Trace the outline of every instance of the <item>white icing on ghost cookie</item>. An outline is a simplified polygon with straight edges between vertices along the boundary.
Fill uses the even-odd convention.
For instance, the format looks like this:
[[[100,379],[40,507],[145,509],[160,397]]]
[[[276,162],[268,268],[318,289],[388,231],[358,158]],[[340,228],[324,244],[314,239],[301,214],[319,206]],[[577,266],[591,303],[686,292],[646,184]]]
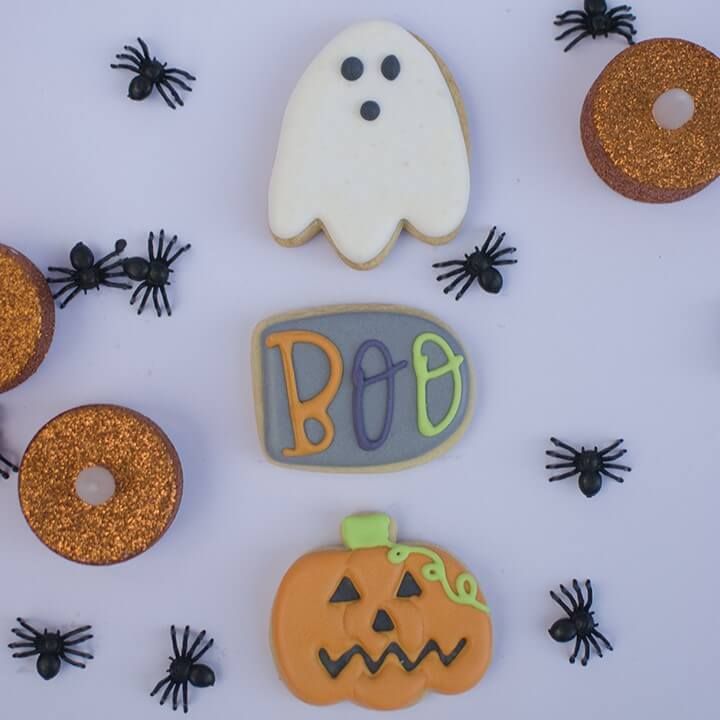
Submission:
[[[429,49],[407,30],[393,23],[376,21],[353,25],[336,36],[309,65],[292,93],[285,113],[269,191],[269,223],[277,242],[289,246],[302,245],[323,229],[345,262],[359,268],[371,268],[382,260],[403,228],[426,242],[443,243],[453,239],[467,211],[470,184],[468,154],[459,98],[451,92],[452,80]]]

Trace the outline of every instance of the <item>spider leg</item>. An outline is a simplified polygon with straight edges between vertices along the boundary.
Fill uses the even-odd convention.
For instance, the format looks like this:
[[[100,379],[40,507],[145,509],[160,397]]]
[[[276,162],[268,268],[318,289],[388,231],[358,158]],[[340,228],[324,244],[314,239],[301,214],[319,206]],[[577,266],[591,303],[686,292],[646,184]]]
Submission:
[[[158,90],[162,87],[166,88],[171,94],[173,98],[178,105],[183,106],[184,102],[173,86],[168,82],[164,79],[157,81]]]
[[[616,463],[610,462],[612,463],[603,463],[604,467],[622,471],[631,472],[632,468],[628,466]]]
[[[81,287],[77,287],[74,291],[67,296],[60,305],[61,309],[67,306],[68,303],[81,291]]]
[[[171,627],[171,636],[173,649],[175,657],[180,657],[180,653],[177,644],[176,629],[173,624]]]
[[[172,249],[175,245],[179,236],[174,235],[169,242],[167,246],[164,254],[161,259],[166,261],[169,256]]]
[[[166,311],[168,316],[172,316],[172,310],[164,286],[160,286],[160,291]]]
[[[585,609],[588,610],[591,608],[593,601],[593,592],[591,582],[588,578],[585,583],[586,589],[587,598],[585,606]]]
[[[449,284],[442,290],[446,294],[450,293],[458,284],[468,276],[467,272],[462,273],[464,274],[459,275]]]
[[[197,659],[192,656],[198,646],[202,641],[206,634],[205,629],[198,634],[190,648],[188,652],[188,656],[193,663]]]
[[[632,34],[628,32],[621,29],[615,29],[613,32],[622,36],[623,37],[627,39],[628,43],[632,45],[635,44],[635,41]]]
[[[166,81],[174,83],[178,85],[182,88],[187,91],[192,92],[192,88],[184,82],[178,78],[167,74],[167,71],[165,71],[165,79]]]
[[[544,469],[562,469],[566,468],[575,467],[575,462],[565,462],[563,463],[559,463],[547,464]]]
[[[46,278],[46,280],[49,284],[56,283],[67,283],[69,278],[65,277],[63,278]]]
[[[117,249],[109,253],[105,256],[95,263],[95,267],[100,268],[109,260],[114,257],[119,256],[122,252],[125,246],[121,245],[122,249]],[[115,267],[118,263],[117,263],[110,267]],[[110,269],[108,266],[105,270]]]
[[[560,459],[574,461],[576,456],[570,456],[551,450],[547,450],[545,454],[551,457]]]
[[[494,266],[503,266],[508,265],[517,264],[518,260],[516,259],[505,259],[507,260],[502,260],[494,262],[493,263]]]
[[[488,235],[480,251],[482,253],[486,253],[487,250],[495,235],[497,228],[496,226],[493,226]]]
[[[170,693],[176,684],[175,681],[171,681],[167,686],[164,691],[162,695],[160,700],[160,704],[163,705],[167,699]]]
[[[65,647],[71,647],[79,644],[94,637],[92,634],[88,634],[76,639],[69,641],[65,641]]]
[[[579,583],[578,583],[577,579],[573,579],[572,584],[577,596],[578,601],[578,605],[580,609],[585,609],[586,606]]]
[[[613,647],[604,635],[595,629],[591,630],[591,635],[592,635],[600,639],[610,651],[613,651]]]
[[[142,314],[152,289],[150,286],[147,286],[141,302],[137,313],[138,315]]]
[[[170,266],[178,257],[191,248],[191,244],[187,244],[181,248],[171,257],[166,261],[167,265]]]
[[[569,615],[567,616],[572,616],[572,610],[568,606],[554,591],[550,591],[550,595],[553,600]]]
[[[570,664],[574,664],[576,660],[580,648],[580,644],[581,640],[579,636],[576,639],[576,640],[573,652],[569,659]]]
[[[214,644],[214,639],[211,638],[201,650],[197,654],[193,659],[193,662],[197,662]]]
[[[150,231],[147,242],[148,246],[148,260],[152,262],[155,258],[154,249],[154,232]]]
[[[599,472],[603,475],[610,478],[615,480],[620,483],[621,483],[625,482],[623,478],[608,471],[604,469],[600,469]]]
[[[571,27],[563,32],[554,39],[557,40],[561,40],[565,38],[574,32],[583,31],[587,32],[584,25],[579,24],[575,26]]]
[[[573,456],[577,456],[579,454],[577,450],[568,444],[554,437],[551,437],[550,440],[552,444],[565,450],[569,451]]]
[[[625,13],[627,14],[618,15],[613,17],[614,22],[615,21],[631,21],[631,22],[637,19],[638,18],[634,15],[630,13]]]
[[[564,48],[564,52],[568,52],[570,50],[582,40],[591,34],[589,31],[585,31],[580,35],[578,36]]]
[[[147,282],[143,282],[137,286],[130,299],[130,304],[133,305],[137,299],[139,294],[144,288],[148,287]]]
[[[187,652],[189,633],[190,629],[188,625],[186,625],[183,635],[182,646],[182,656],[187,658]]]
[[[465,265],[465,261],[461,260],[453,260],[451,261],[447,261],[435,263],[431,266],[434,268],[441,268],[453,266],[461,266]]]
[[[149,50],[147,44],[141,39],[143,38],[138,37],[137,39],[139,44],[141,47],[144,54],[144,58],[149,62],[151,61],[151,56],[150,58]]]
[[[187,681],[182,683],[182,689],[183,709],[184,713],[188,713],[188,685]]]
[[[65,640],[73,636],[87,631],[91,629],[90,625],[86,626],[82,626],[72,630],[62,635],[61,634],[61,639]],[[91,635],[87,637],[92,637]]]
[[[35,643],[31,641],[26,642],[15,642],[8,644],[8,648],[13,649],[20,648],[35,647]]]
[[[518,249],[514,247],[508,247],[496,252],[491,254],[491,259],[494,260],[503,256],[507,254],[515,253]]]
[[[109,66],[113,69],[127,69],[137,73],[138,70],[139,69],[133,66],[121,63],[117,64],[113,63]]]
[[[580,470],[574,469],[572,471],[551,477],[547,481],[551,482],[562,480],[573,476],[578,474]]]
[[[470,276],[459,292],[455,295],[455,300],[458,301],[462,298],[473,282],[475,278],[472,276]]]
[[[171,67],[164,70],[165,74],[173,73],[174,74],[178,74],[190,80],[195,81],[197,78],[188,72],[178,68]]]
[[[588,637],[587,638],[592,645],[595,649],[599,657],[603,657],[603,654],[602,650],[600,646],[592,635],[588,635]]]
[[[569,17],[574,17],[579,18],[584,20],[587,18],[587,14],[583,11],[575,10],[570,10],[556,16],[556,20],[564,20]]]
[[[587,638],[583,638],[582,640],[584,647],[584,655],[580,663],[584,666],[586,666],[588,662],[590,654],[590,646]]]
[[[492,257],[501,245],[504,240],[507,234],[503,232],[499,236],[494,244],[487,251],[488,256]]]
[[[40,632],[22,619],[23,618],[15,618],[19,624],[26,630],[30,632],[35,636],[39,637],[41,634]]]
[[[162,687],[171,681],[171,676],[169,675],[164,678],[164,679],[157,683],[153,690],[151,691],[150,696],[154,696]]]
[[[103,268],[103,271],[107,272],[123,265],[123,260],[119,260]]]
[[[120,53],[115,55],[116,59],[127,60],[137,65],[138,69],[141,63],[136,56],[125,53]]]
[[[632,8],[628,5],[620,5],[608,11],[606,14],[609,17],[613,17],[616,13],[630,11]]]
[[[465,266],[443,274],[436,277],[436,281],[442,281],[449,278],[462,273],[466,272]]]
[[[578,606],[575,599],[565,586],[562,584],[559,585],[561,591],[569,600],[574,611],[578,610]]]
[[[180,689],[180,684],[176,682],[173,692],[173,696],[172,700],[173,706],[173,710],[176,711],[178,707],[178,697]]]
[[[127,283],[122,283],[107,281],[101,281],[100,285],[111,287],[128,290],[127,289],[132,289],[132,285]],[[121,276],[121,274],[113,275],[114,276]]]
[[[62,295],[64,293],[74,287],[76,287],[76,283],[74,281],[69,283],[68,283],[54,294],[53,293],[53,298],[56,299]]]
[[[161,228],[158,237],[158,247],[156,257],[158,259],[162,258],[164,245],[165,235],[164,229]]]
[[[65,653],[81,657],[88,659],[93,659],[93,655],[89,653],[81,651],[71,648],[67,648],[63,651]]]
[[[27,635],[21,631],[17,629],[12,629],[12,632],[17,636],[24,640],[34,642],[34,641],[37,636],[34,637]]]
[[[156,86],[159,92],[165,101],[167,105],[173,109],[177,109],[175,105],[170,98],[169,98],[164,90],[162,85],[158,82]]]
[[[619,32],[618,28],[625,28],[629,31],[630,35],[636,35],[637,31],[632,24],[626,21],[622,21],[615,24],[614,32]]]
[[[122,48],[134,54],[138,60],[142,62],[143,61],[143,57],[141,53],[135,47],[128,45],[126,45]]]
[[[610,452],[616,448],[624,442],[622,438],[615,441],[600,451],[600,455],[603,456]]]
[[[604,462],[611,462],[616,460],[620,458],[627,453],[627,449],[624,449],[610,456],[603,456],[603,458],[602,458]]]
[[[72,275],[74,274],[74,270],[69,269],[65,268],[55,267],[49,267],[48,270],[50,272],[60,272],[68,275]]]
[[[159,303],[158,295],[159,293],[159,288],[154,286],[152,293],[152,297],[153,303],[157,313],[158,317],[162,317],[162,312]]]
[[[13,653],[12,657],[17,658],[22,658],[29,657],[31,656],[40,654],[40,651],[36,649],[29,651],[14,653]]]
[[[74,660],[70,658],[63,652],[58,655],[62,658],[62,660],[74,666],[81,668],[86,668],[85,664]]]

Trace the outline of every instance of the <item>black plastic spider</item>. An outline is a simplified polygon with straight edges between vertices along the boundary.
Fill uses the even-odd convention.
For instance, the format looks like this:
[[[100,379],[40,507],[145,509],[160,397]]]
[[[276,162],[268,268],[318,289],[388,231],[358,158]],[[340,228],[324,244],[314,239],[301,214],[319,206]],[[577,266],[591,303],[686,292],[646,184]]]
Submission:
[[[610,33],[618,34],[626,38],[630,45],[635,43],[634,36],[637,32],[632,23],[636,18],[630,11],[632,6],[622,5],[608,11],[606,0],[584,0],[584,11],[571,10],[556,16],[555,25],[559,26],[568,25],[573,26],[556,36],[555,40],[561,40],[575,32],[581,32],[563,50],[567,52],[586,37],[590,36],[594,39],[600,36],[608,37]]]
[[[465,259],[437,263],[433,264],[434,269],[453,266],[460,266],[459,268],[438,276],[436,281],[441,281],[454,276],[458,276],[442,291],[446,294],[452,291],[459,283],[467,278],[465,283],[455,297],[456,301],[462,297],[476,278],[479,284],[487,293],[498,294],[503,287],[503,277],[496,267],[518,263],[516,259],[498,259],[503,256],[517,252],[515,247],[510,247],[499,250],[506,234],[500,234],[491,247],[497,228],[493,227],[481,249],[476,246],[474,252],[469,255],[465,253]]]
[[[214,640],[210,639],[201,650],[196,653],[195,651],[206,635],[205,629],[198,634],[189,650],[187,648],[190,629],[186,626],[183,635],[181,652],[178,648],[175,626],[171,626],[171,634],[174,656],[169,658],[171,663],[168,669],[168,675],[156,685],[151,693],[151,697],[158,693],[162,687],[166,686],[159,703],[164,704],[172,691],[173,710],[178,710],[178,696],[181,688],[184,713],[188,713],[188,682],[195,687],[202,688],[215,685],[215,675],[212,669],[206,665],[197,662],[213,644]]]
[[[133,306],[143,288],[145,292],[137,312],[141,314],[151,293],[153,301],[158,317],[162,316],[162,311],[159,301],[158,295],[162,296],[163,303],[168,317],[172,313],[165,287],[171,284],[169,280],[170,274],[175,271],[169,267],[179,256],[191,248],[190,244],[183,246],[171,256],[171,252],[177,241],[177,235],[173,236],[164,249],[165,235],[164,230],[160,229],[158,240],[157,253],[155,249],[155,237],[153,231],[148,234],[148,260],[141,257],[132,257],[124,260],[122,264],[125,273],[130,279],[141,282],[133,292],[130,302]]]
[[[16,465],[1,454],[0,455],[0,464],[7,466],[12,472],[17,473],[19,468]],[[7,480],[9,477],[9,473],[2,467],[0,467],[0,476]]]
[[[587,601],[583,597],[580,585],[575,578],[572,583],[577,597],[577,601],[564,585],[560,584],[560,590],[570,603],[570,608],[554,591],[550,591],[550,597],[567,613],[568,617],[555,621],[549,630],[550,636],[557,642],[568,642],[575,639],[575,648],[568,661],[574,664],[578,655],[581,642],[584,646],[584,655],[580,662],[583,666],[587,665],[590,655],[590,643],[594,648],[599,656],[603,658],[603,652],[596,638],[602,642],[608,650],[612,651],[613,647],[603,634],[596,629],[598,625],[594,619],[594,611],[590,610],[593,600],[593,592],[589,578],[585,583],[587,595]]]
[[[123,48],[128,52],[115,55],[117,59],[128,61],[133,64],[111,64],[112,69],[126,69],[137,73],[137,77],[133,78],[129,85],[127,96],[134,100],[143,100],[151,94],[155,86],[169,107],[175,110],[176,104],[183,106],[184,102],[172,84],[173,82],[186,91],[191,92],[192,88],[177,75],[194,82],[196,77],[185,71],[177,68],[167,68],[167,63],[162,63],[154,57],[150,57],[148,46],[139,36],[137,40],[142,49],[142,53],[134,47],[127,45]],[[175,102],[169,98],[165,90],[169,91]]]
[[[608,471],[608,468],[616,470],[630,472],[631,468],[625,465],[618,464],[613,462],[627,453],[626,449],[619,450],[613,454],[609,454],[623,443],[623,439],[619,439],[602,450],[598,450],[596,445],[593,450],[586,450],[584,446],[579,451],[556,438],[549,438],[553,444],[571,453],[570,455],[551,450],[546,451],[547,455],[565,462],[546,465],[546,469],[556,469],[573,468],[567,472],[550,477],[549,482],[565,479],[579,474],[578,484],[581,491],[588,498],[592,497],[598,493],[602,487],[602,476],[608,477],[620,483],[624,483],[624,478]]]
[[[109,272],[122,265],[122,261],[118,261],[109,265],[104,264],[111,259],[120,255],[126,247],[126,241],[122,239],[115,242],[115,250],[96,262],[92,251],[82,243],[77,243],[71,251],[70,256],[72,268],[48,267],[48,271],[63,273],[66,277],[54,278],[47,278],[47,283],[66,283],[63,287],[52,296],[55,300],[71,289],[73,291],[60,303],[60,308],[64,308],[80,291],[86,294],[88,290],[95,289],[99,290],[101,285],[115,288],[130,289],[131,284],[109,281],[108,278],[121,277],[125,274],[123,271]]]
[[[7,646],[12,649],[21,648],[32,648],[12,654],[14,658],[22,658],[39,655],[36,665],[37,673],[46,680],[54,678],[59,672],[63,661],[80,668],[86,668],[85,664],[68,657],[72,655],[86,659],[94,659],[91,654],[78,650],[72,647],[92,638],[93,634],[86,634],[79,637],[73,637],[89,631],[92,626],[85,626],[77,628],[61,635],[59,631],[50,634],[46,629],[41,633],[20,618],[16,620],[29,634],[18,628],[13,628],[12,632],[24,641],[11,643]]]

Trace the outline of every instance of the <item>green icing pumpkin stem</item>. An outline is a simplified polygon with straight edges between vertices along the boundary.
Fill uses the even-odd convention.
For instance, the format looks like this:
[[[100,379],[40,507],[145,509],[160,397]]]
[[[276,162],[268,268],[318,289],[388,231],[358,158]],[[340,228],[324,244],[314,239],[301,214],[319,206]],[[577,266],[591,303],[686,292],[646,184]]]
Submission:
[[[478,584],[473,575],[466,571],[459,575],[453,587],[448,579],[445,565],[441,557],[434,551],[424,547],[393,543],[390,538],[391,520],[388,515],[381,513],[350,516],[343,520],[341,531],[343,542],[349,550],[369,549],[379,547],[385,547],[389,549],[387,557],[392,564],[404,563],[411,554],[419,554],[431,560],[422,567],[422,574],[427,581],[440,583],[447,597],[455,604],[470,606],[478,610],[489,614],[489,607],[477,600]]]

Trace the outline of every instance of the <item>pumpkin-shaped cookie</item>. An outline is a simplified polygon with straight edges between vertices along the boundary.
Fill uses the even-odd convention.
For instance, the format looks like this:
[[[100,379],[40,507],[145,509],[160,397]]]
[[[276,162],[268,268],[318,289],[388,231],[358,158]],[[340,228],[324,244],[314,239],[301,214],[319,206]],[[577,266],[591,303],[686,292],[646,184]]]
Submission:
[[[389,516],[378,514],[347,517],[342,526],[344,548],[318,550],[302,557],[288,570],[277,592],[272,613],[271,637],[275,659],[284,682],[300,700],[323,706],[347,700],[374,709],[395,709],[414,704],[429,690],[450,694],[465,692],[479,682],[491,662],[492,634],[489,610],[474,578],[447,552],[432,546],[395,543]]]

